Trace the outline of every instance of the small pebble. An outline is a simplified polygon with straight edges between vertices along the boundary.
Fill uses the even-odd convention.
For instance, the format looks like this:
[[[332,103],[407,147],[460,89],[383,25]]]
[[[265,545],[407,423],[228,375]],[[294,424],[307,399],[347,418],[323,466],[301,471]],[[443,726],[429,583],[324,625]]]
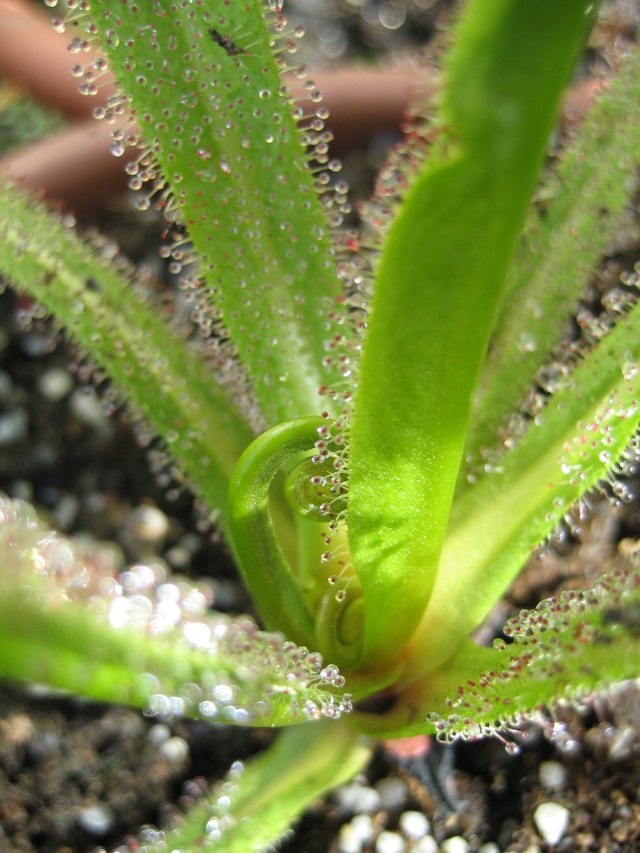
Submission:
[[[357,815],[351,820],[350,825],[353,831],[360,840],[365,844],[371,841],[374,836],[374,829],[373,822],[370,816],[366,815]]]
[[[338,853],[362,853],[363,847],[363,843],[354,830],[351,824],[347,823],[340,828],[337,841]]]
[[[404,840],[398,833],[390,831],[384,831],[377,837],[375,848],[375,853],[405,853],[406,849],[406,843]]]
[[[179,545],[177,545],[170,548],[165,552],[164,557],[170,565],[173,570],[179,572],[185,572],[190,567],[192,554],[185,548]]]
[[[180,538],[178,545],[188,551],[190,555],[196,554],[203,546],[203,537],[199,534],[191,532],[185,532]]]
[[[538,773],[540,784],[548,791],[566,788],[568,779],[568,772],[565,766],[561,763],[557,761],[544,761],[540,764]]]
[[[353,814],[373,814],[381,808],[380,796],[375,789],[356,783],[337,789],[336,795],[336,799],[341,808]]]
[[[400,808],[407,802],[408,796],[408,789],[406,783],[401,779],[394,777],[385,778],[376,783],[375,788],[378,791],[382,808],[389,810]]]
[[[126,520],[126,524],[135,538],[144,542],[158,542],[162,540],[167,536],[170,526],[169,518],[157,507],[145,505],[141,505],[132,511]]]
[[[187,759],[189,755],[189,747],[187,741],[180,737],[174,736],[162,741],[159,745],[159,752],[168,762],[177,764],[181,763]]]
[[[424,836],[429,834],[430,830],[430,825],[428,820],[423,813],[416,811],[406,811],[400,816],[399,823],[399,828],[409,839],[414,840],[420,839]]]
[[[449,838],[442,842],[441,847],[442,853],[469,853],[470,847],[467,841],[462,836],[455,836]]]
[[[17,408],[8,412],[0,417],[0,446],[8,446],[26,440],[28,436],[29,426],[29,419],[27,410],[22,408]]]
[[[569,823],[570,813],[568,809],[558,803],[552,802],[544,802],[534,812],[533,819],[537,829],[541,837],[547,844],[554,845],[558,843],[564,835]]]
[[[107,834],[115,826],[116,818],[114,811],[107,803],[95,803],[80,810],[78,814],[78,823],[85,831],[97,836],[101,836]]]
[[[69,530],[76,519],[80,508],[80,502],[77,496],[66,492],[61,494],[57,502],[53,511],[53,517],[56,527],[65,531]]]
[[[167,740],[171,737],[171,730],[169,726],[164,723],[157,723],[150,727],[147,736],[150,742],[156,745],[158,745]]]
[[[21,350],[30,357],[35,358],[41,358],[53,351],[52,340],[50,336],[32,332],[28,332],[20,336],[19,343]]]
[[[62,400],[70,394],[74,386],[74,381],[69,372],[61,368],[50,368],[42,373],[38,378],[37,383],[37,389],[40,395],[45,399],[51,402],[58,402]]]
[[[487,842],[479,847],[477,853],[500,853],[500,849],[498,845],[494,842]]]
[[[427,835],[415,843],[411,849],[411,853],[438,853],[438,844],[433,836]]]
[[[111,429],[111,424],[98,398],[83,392],[81,389],[76,389],[69,398],[69,408],[74,417],[75,417],[87,426],[96,429],[107,430]]]
[[[225,579],[214,578],[211,582],[211,587],[213,591],[213,598],[216,610],[237,610],[242,605],[242,590],[236,582]]]
[[[616,730],[609,747],[608,760],[613,763],[624,762],[631,758],[633,752],[633,748],[638,738],[635,730],[630,725]]]
[[[32,720],[25,714],[15,713],[1,720],[0,725],[0,734],[4,743],[9,744],[13,747],[19,747],[28,744],[34,737]]]

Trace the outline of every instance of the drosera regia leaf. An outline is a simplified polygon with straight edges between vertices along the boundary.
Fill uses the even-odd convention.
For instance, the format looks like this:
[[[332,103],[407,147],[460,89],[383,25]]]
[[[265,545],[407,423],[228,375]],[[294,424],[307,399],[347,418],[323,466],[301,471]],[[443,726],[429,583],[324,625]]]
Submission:
[[[229,480],[236,460],[253,437],[249,426],[210,367],[192,354],[184,339],[164,320],[145,283],[139,279],[110,243],[97,244],[79,237],[66,217],[54,216],[39,202],[25,195],[16,187],[0,182],[0,268],[10,271],[9,282],[32,297],[61,324],[67,333],[116,384],[117,388],[165,442],[182,473],[211,510],[220,510],[219,527],[226,530],[226,499]]]
[[[320,192],[326,201],[334,161],[314,175],[307,148],[320,142],[325,122],[317,113],[303,130],[297,123],[289,92],[280,72],[291,69],[287,56],[287,28],[278,3],[263,4],[257,0],[221,4],[129,4],[124,15],[121,0],[91,0],[87,21],[117,78],[122,90],[111,113],[107,110],[103,118],[110,120],[124,104],[136,117],[139,130],[116,115],[124,125],[117,138],[143,133],[145,150],[139,170],[131,166],[132,181],[141,182],[140,174],[154,174],[152,187],[143,198],[143,204],[155,204],[186,227],[198,261],[198,272],[185,269],[182,285],[191,294],[205,333],[231,338],[269,426],[294,417],[319,414],[318,389],[340,379],[336,365],[323,365],[332,326],[328,318],[341,291],[334,271],[330,226],[320,201]],[[71,36],[78,18],[66,25]],[[181,95],[176,105],[175,87],[179,82]],[[334,407],[329,399],[321,407]]]
[[[445,716],[435,713],[428,717],[440,739],[450,741],[460,737],[471,740],[525,723],[535,718],[537,712],[552,711],[561,701],[580,703],[613,683],[636,678],[640,668],[640,571],[637,565],[615,570],[601,578],[593,588],[579,591],[569,590],[541,602],[535,610],[524,610],[505,624],[504,633],[510,642],[495,640],[494,649],[499,653],[490,669],[457,689],[446,702],[450,712]]]
[[[489,355],[484,365],[466,449],[472,472],[476,474],[479,465],[497,444],[497,430],[516,409],[541,364],[548,363],[571,315],[577,313],[578,301],[588,283],[588,277],[615,236],[624,210],[629,207],[637,182],[634,176],[640,137],[640,116],[637,109],[640,51],[636,50],[620,59],[619,68],[599,95],[579,132],[560,153],[558,162],[544,177],[523,232],[519,250],[507,278],[507,289],[493,334]],[[462,481],[458,484],[461,491],[469,486]],[[548,390],[540,372],[541,388]]]
[[[492,3],[470,2],[445,69],[441,102],[441,120],[447,127],[447,145],[431,160],[406,194],[383,246],[359,372],[350,442],[348,517],[353,559],[364,593],[363,665],[396,658],[420,620],[434,584],[468,425],[472,398],[507,271],[530,200],[563,89],[583,41],[588,20],[586,3],[578,0],[563,3],[561,11],[553,0],[528,4],[501,0]]]
[[[311,450],[318,439],[318,430],[324,423],[323,419],[308,417],[277,425],[259,436],[245,451],[236,465],[229,489],[229,510],[231,543],[246,585],[255,602],[264,624],[268,627],[278,626],[292,639],[309,644],[315,641],[313,617],[308,608],[302,586],[281,550],[272,522],[269,496],[271,483],[283,463],[302,452]]]
[[[181,578],[160,577],[152,565],[138,565],[114,573],[112,548],[85,548],[42,527],[30,505],[0,496],[0,563],[3,591],[0,603],[0,672],[6,677],[35,681],[105,701],[118,702],[145,708],[149,714],[193,716],[232,724],[277,726],[316,720],[325,715],[334,719],[350,709],[351,698],[341,691],[345,681],[335,666],[324,664],[320,656],[290,642],[280,634],[261,631],[249,617],[232,618],[209,611],[207,591]]]
[[[640,391],[640,375],[636,367],[640,356],[640,306],[636,302],[602,341],[580,360],[568,380],[549,400],[545,409],[515,447],[500,460],[499,473],[484,476],[454,502],[440,563],[440,571],[421,624],[411,641],[415,663],[414,678],[431,667],[437,668],[451,652],[452,646],[478,626],[522,567],[531,553],[560,523],[578,500],[610,478],[615,492],[624,498],[625,486],[614,483],[627,458],[636,458]]]
[[[339,578],[333,574],[332,551],[319,552],[319,546],[346,547],[341,530],[325,526],[319,538],[315,537],[316,570],[314,578],[305,578],[291,566],[282,552],[274,532],[269,501],[270,485],[282,464],[297,460],[302,452],[314,450],[318,444],[327,445],[325,435],[331,430],[325,417],[299,418],[273,427],[256,439],[243,454],[236,467],[229,490],[229,511],[231,542],[246,585],[266,627],[279,627],[292,639],[320,649],[322,653],[347,671],[359,659],[362,636],[362,598],[357,580],[350,576],[343,590],[334,590]],[[363,688],[370,692],[391,677],[389,673],[379,673],[356,684],[350,679],[351,690],[358,695]],[[316,473],[321,470],[320,456],[310,456],[302,462],[302,479],[309,481],[309,470],[316,471],[315,479],[323,480]],[[314,485],[311,490],[327,511],[327,495],[322,486]],[[311,503],[303,488],[303,511],[322,514],[318,507]],[[306,530],[318,533],[315,523]],[[309,604],[315,600],[318,605],[312,610]],[[301,497],[294,498],[289,490],[294,505]],[[304,523],[309,524],[308,515]]]
[[[508,640],[496,640],[492,648],[481,647],[466,638],[444,666],[401,690],[391,711],[383,717],[359,713],[356,725],[370,735],[401,737],[428,733],[448,742],[461,738],[472,741],[491,735],[509,739],[509,733],[531,720],[547,725],[555,707],[562,703],[584,704],[616,683],[636,678],[640,667],[640,571],[636,554],[632,564],[603,575],[590,589],[565,591],[543,601],[533,610],[524,610],[507,622],[504,632]]]
[[[226,779],[206,792],[186,814],[176,815],[171,828],[165,831],[148,827],[135,843],[143,845],[151,853],[162,853],[168,849],[186,850],[214,850],[218,853],[259,853],[275,849],[274,845],[289,834],[291,825],[312,802],[332,788],[348,781],[365,767],[372,755],[372,743],[363,737],[357,738],[349,728],[338,722],[322,721],[316,724],[296,727],[281,732],[272,748],[247,764],[234,763]],[[134,853],[139,847],[124,847],[121,853]]]

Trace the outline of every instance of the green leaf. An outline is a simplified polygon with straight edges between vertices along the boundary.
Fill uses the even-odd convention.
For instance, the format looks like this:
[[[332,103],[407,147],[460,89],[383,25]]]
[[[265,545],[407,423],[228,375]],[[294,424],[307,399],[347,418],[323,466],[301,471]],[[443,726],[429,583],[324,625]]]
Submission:
[[[460,738],[474,741],[489,734],[501,737],[515,726],[537,718],[545,724],[557,705],[564,702],[578,703],[616,683],[636,678],[640,668],[640,576],[637,566],[616,570],[603,576],[591,589],[565,591],[540,603],[535,610],[522,612],[507,622],[503,633],[513,641],[495,640],[493,649],[481,648],[466,639],[444,666],[402,689],[390,713],[379,717],[359,715],[355,721],[360,730],[376,736],[404,737],[424,733],[435,733],[440,740],[451,741]]]
[[[640,419],[640,370],[640,305],[636,305],[600,343],[585,356],[525,434],[520,443],[502,458],[495,473],[484,477],[455,501],[444,547],[438,577],[422,621],[410,642],[408,677],[416,678],[443,664],[457,644],[481,622],[536,547],[568,513],[574,503],[608,476],[615,478],[629,445],[635,459],[636,433]]]
[[[497,428],[515,411],[530,385],[535,372],[544,361],[552,359],[552,349],[560,339],[594,268],[619,229],[621,216],[637,185],[634,175],[640,144],[640,112],[638,105],[640,70],[640,50],[624,58],[606,89],[602,91],[575,139],[561,156],[560,162],[545,178],[538,192],[538,201],[530,213],[521,241],[519,252],[509,273],[507,287],[478,392],[466,452],[472,464],[481,461],[482,450],[495,448]]]
[[[570,590],[543,601],[532,611],[524,610],[507,622],[503,632],[513,642],[495,641],[493,649],[499,653],[490,669],[459,685],[447,703],[449,709],[445,716],[436,713],[429,716],[440,739],[449,741],[459,737],[470,739],[492,734],[535,718],[536,712],[544,711],[544,719],[562,701],[577,703],[615,683],[636,678],[640,668],[640,574],[636,568],[626,568],[604,575],[593,588],[579,591]]]
[[[315,646],[315,630],[313,617],[308,608],[302,586],[281,549],[273,527],[270,505],[270,486],[281,465],[301,452],[312,450],[319,437],[317,430],[327,422],[321,417],[299,419],[273,427],[257,438],[246,450],[236,466],[229,490],[229,504],[231,543],[245,583],[266,626],[272,630],[282,630],[291,640]]]
[[[92,0],[90,13],[102,47],[135,114],[152,155],[152,171],[161,173],[158,183],[172,188],[170,207],[186,225],[198,257],[200,271],[192,283],[204,322],[218,326],[222,336],[231,338],[269,425],[300,416],[320,414],[319,387],[340,380],[337,369],[324,369],[325,340],[331,335],[327,317],[340,290],[333,272],[328,226],[315,188],[318,181],[310,171],[304,140],[293,116],[291,99],[280,75],[287,62],[276,58],[260,0],[212,4],[163,4],[155,1],[123,6],[121,0]],[[268,22],[276,29],[283,29],[279,15],[271,13]],[[319,129],[308,131],[309,141],[318,141]],[[316,129],[323,125],[320,117],[314,117]],[[332,409],[331,400],[321,406]]]
[[[439,737],[448,740],[461,736],[472,738],[493,733],[506,725],[515,725],[533,717],[536,711],[554,708],[560,701],[578,702],[614,683],[636,678],[640,668],[640,575],[636,567],[616,570],[602,577],[593,588],[580,591],[569,590],[542,601],[534,611],[524,611],[507,622],[503,633],[514,642],[495,641],[494,647],[500,654],[500,662],[491,671],[479,676],[473,685],[464,685],[450,702],[450,711],[446,720],[432,716]]]
[[[468,425],[472,398],[509,264],[517,242],[561,96],[584,36],[587,21],[585,0],[522,2],[518,0],[496,0],[490,2],[468,2],[445,73],[441,120],[449,130],[443,154],[427,165],[408,193],[383,246],[360,369],[350,443],[349,526],[353,560],[363,588],[365,607],[364,665],[381,664],[396,656],[420,620],[434,583]]]
[[[249,617],[232,618],[208,611],[206,592],[181,578],[158,581],[151,566],[139,565],[115,575],[112,548],[87,549],[42,528],[29,505],[0,496],[0,569],[3,593],[0,599],[0,675],[40,682],[100,700],[134,705],[162,715],[188,715],[230,724],[279,726],[305,722],[325,715],[335,718],[350,708],[350,696],[337,697],[344,682],[335,666],[324,667],[321,657],[289,642],[280,634],[263,633]]]
[[[148,832],[144,840],[149,846],[149,853],[154,853],[176,848],[186,852],[214,849],[223,853],[260,853],[274,849],[274,845],[290,831],[290,826],[311,803],[331,789],[348,781],[366,766],[372,755],[371,745],[340,723],[326,721],[284,731],[269,750],[244,767],[236,763],[223,784],[215,787],[184,816],[182,825],[165,833]]]
[[[80,239],[64,221],[47,211],[42,204],[24,196],[17,188],[0,182],[0,267],[16,287],[33,297],[62,324],[68,334],[108,373],[119,389],[165,441],[184,476],[213,510],[220,510],[219,525],[226,530],[227,489],[233,466],[254,435],[209,367],[198,358],[162,317],[158,304],[149,299],[149,288],[139,281],[109,244],[102,246]]]

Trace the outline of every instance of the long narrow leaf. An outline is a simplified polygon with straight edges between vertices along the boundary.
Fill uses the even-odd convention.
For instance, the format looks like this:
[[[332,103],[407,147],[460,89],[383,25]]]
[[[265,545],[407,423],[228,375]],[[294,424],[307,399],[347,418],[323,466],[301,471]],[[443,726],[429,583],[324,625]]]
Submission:
[[[360,372],[350,446],[349,521],[353,560],[363,587],[365,606],[365,660],[387,660],[398,652],[419,621],[434,582],[468,424],[472,398],[509,263],[515,247],[563,89],[584,36],[587,21],[585,0],[522,2],[515,0],[469,3],[445,73],[442,118],[449,130],[449,151],[425,169],[407,195],[383,247]]]
[[[149,853],[160,853],[167,850],[167,842],[185,853],[211,849],[224,853],[265,853],[290,831],[290,826],[313,801],[330,789],[346,782],[362,769],[371,758],[371,747],[364,738],[354,738],[353,732],[341,724],[328,721],[309,726],[299,727],[283,732],[268,751],[246,766],[234,766],[225,782],[216,787],[185,816],[181,825],[167,833],[148,831],[144,840],[149,845]]]
[[[58,218],[46,211],[44,206],[22,195],[15,187],[0,183],[0,269],[10,275],[10,282],[37,300],[65,329],[110,377],[165,441],[181,470],[212,509],[221,511],[220,524],[225,529],[227,489],[234,464],[253,437],[248,426],[208,367],[191,354],[185,343],[159,315],[157,305],[148,304],[146,292],[138,286],[131,271],[118,265],[118,259],[82,240]]]
[[[92,0],[90,13],[94,29],[145,136],[160,183],[173,189],[172,205],[189,231],[199,259],[199,285],[193,282],[201,315],[214,326],[221,311],[223,326],[248,373],[268,422],[272,425],[296,416],[315,415],[332,402],[319,404],[318,389],[337,380],[338,374],[324,368],[327,316],[340,289],[333,273],[327,221],[321,208],[300,131],[293,116],[290,95],[279,74],[287,61],[276,61],[260,0],[208,4],[170,4],[155,2],[129,4],[124,15],[121,0]],[[270,14],[274,30],[284,26],[278,15]],[[318,131],[309,130],[312,139],[318,140]],[[316,116],[314,126],[322,127],[322,119]]]
[[[583,702],[616,683],[636,678],[640,667],[640,642],[638,628],[640,593],[640,575],[637,565],[616,570],[602,577],[591,589],[566,591],[543,601],[533,611],[524,610],[507,622],[504,630],[511,643],[496,639],[493,648],[478,648],[468,639],[443,667],[428,678],[414,682],[404,690],[387,718],[362,717],[357,722],[364,731],[381,736],[390,730],[398,737],[430,732],[447,742],[460,737],[472,741],[491,734],[502,737],[516,726],[537,719],[553,730],[552,713],[563,702]],[[516,743],[512,743],[509,750],[517,751]]]
[[[235,619],[207,611],[207,595],[181,578],[159,582],[151,566],[139,565],[115,576],[108,556],[96,549],[87,555],[78,545],[42,528],[29,505],[2,497],[0,501],[0,573],[3,591],[0,600],[0,673],[6,677],[39,682],[101,700],[129,704],[165,715],[188,715],[233,724],[274,726],[304,722],[324,716],[336,717],[350,706],[350,697],[337,698],[344,681],[335,667],[323,667],[321,657],[286,641],[282,634],[266,634],[247,617]]]
[[[634,439],[640,420],[640,372],[636,369],[640,358],[640,306],[636,305],[592,352],[587,355],[518,444],[500,462],[498,474],[486,476],[455,501],[443,550],[438,578],[422,622],[411,642],[416,667],[412,676],[438,666],[449,656],[456,644],[479,624],[536,547],[566,515],[574,503],[608,476],[614,477],[624,463],[627,447],[635,459],[637,443]]]
[[[562,156],[559,166],[549,175],[540,192],[543,199],[530,214],[507,284],[508,289],[493,336],[490,353],[484,367],[466,451],[472,462],[480,462],[482,450],[495,447],[497,428],[516,410],[540,365],[552,358],[552,350],[559,340],[572,313],[577,313],[577,301],[588,282],[587,278],[614,237],[621,215],[635,188],[634,172],[640,147],[640,112],[638,105],[640,70],[640,50],[624,59],[606,91],[602,92],[575,141]]]

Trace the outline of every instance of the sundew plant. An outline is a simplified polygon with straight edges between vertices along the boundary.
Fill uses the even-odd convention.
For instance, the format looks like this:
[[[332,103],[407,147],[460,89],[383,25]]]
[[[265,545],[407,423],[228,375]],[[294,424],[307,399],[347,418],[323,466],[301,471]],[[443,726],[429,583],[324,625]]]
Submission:
[[[448,36],[437,97],[390,156],[359,231],[341,230],[348,190],[330,154],[326,112],[312,82],[307,83],[312,115],[290,98],[286,74],[305,76],[294,64],[298,33],[287,28],[278,0],[265,6],[256,0],[67,0],[53,26],[70,37],[81,87],[90,96],[110,68],[121,88],[95,116],[112,125],[115,153],[136,145],[140,155],[126,167],[142,202],[162,209],[169,238],[164,249],[191,309],[188,323],[151,296],[149,287],[106,244],[81,237],[14,186],[0,186],[0,266],[9,282],[51,314],[135,415],[141,441],[161,440],[171,476],[192,489],[230,545],[261,622],[212,613],[202,590],[179,579],[159,584],[150,567],[136,567],[111,580],[109,560],[43,529],[29,506],[7,499],[1,505],[0,672],[166,715],[192,715],[231,724],[291,727],[243,774],[237,768],[170,831],[144,830],[144,850],[260,850],[274,841],[309,801],[362,768],[371,749],[357,734],[391,738],[429,732],[445,740],[499,733],[568,698],[583,699],[604,685],[639,675],[637,615],[640,574],[634,567],[605,576],[591,589],[563,594],[510,621],[493,648],[470,640],[534,550],[603,486],[618,500],[631,499],[628,479],[638,468],[640,321],[636,273],[630,273],[593,308],[579,302],[590,275],[612,243],[635,186],[633,175],[640,143],[638,52],[626,54],[582,128],[550,166],[544,157],[563,96],[596,16],[595,4],[584,0],[467,0]],[[571,316],[580,334],[559,344]]]

